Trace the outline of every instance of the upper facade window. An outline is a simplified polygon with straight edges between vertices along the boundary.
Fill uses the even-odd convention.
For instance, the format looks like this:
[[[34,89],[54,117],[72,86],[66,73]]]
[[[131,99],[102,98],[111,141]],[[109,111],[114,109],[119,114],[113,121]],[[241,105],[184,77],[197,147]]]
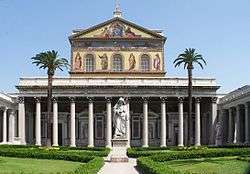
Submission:
[[[124,71],[123,70],[123,63],[122,56],[119,54],[115,54],[113,57],[113,66],[112,67],[113,71],[118,72]]]
[[[93,72],[94,70],[95,63],[94,60],[94,56],[91,54],[87,54],[85,58],[85,71],[88,72]]]
[[[140,65],[141,72],[142,71],[146,72],[144,71],[149,71],[150,69],[150,57],[148,55],[144,54],[141,56]]]

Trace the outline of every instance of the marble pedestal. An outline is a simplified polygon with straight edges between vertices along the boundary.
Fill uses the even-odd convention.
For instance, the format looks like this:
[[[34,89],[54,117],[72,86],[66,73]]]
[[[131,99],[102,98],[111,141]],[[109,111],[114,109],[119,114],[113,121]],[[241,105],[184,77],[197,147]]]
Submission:
[[[128,140],[124,139],[113,139],[112,142],[113,147],[112,150],[110,160],[112,162],[128,162],[127,152]]]

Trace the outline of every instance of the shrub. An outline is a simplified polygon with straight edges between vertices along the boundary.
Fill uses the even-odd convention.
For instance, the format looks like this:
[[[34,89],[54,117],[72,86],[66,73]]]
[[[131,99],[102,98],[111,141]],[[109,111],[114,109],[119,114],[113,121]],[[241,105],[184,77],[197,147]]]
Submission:
[[[233,156],[239,156],[246,155],[250,154],[250,148],[242,148],[238,149],[234,148],[232,149],[212,149],[198,150],[184,151],[180,151],[176,152],[172,151],[164,153],[158,153],[154,155],[151,156],[151,159],[155,160],[153,161],[162,162],[172,160],[184,159],[195,158],[209,158],[214,157]]]
[[[93,159],[86,164],[82,164],[79,168],[74,171],[74,172],[68,174],[96,174],[101,168],[104,164],[104,162],[103,158],[99,157],[97,157]]]

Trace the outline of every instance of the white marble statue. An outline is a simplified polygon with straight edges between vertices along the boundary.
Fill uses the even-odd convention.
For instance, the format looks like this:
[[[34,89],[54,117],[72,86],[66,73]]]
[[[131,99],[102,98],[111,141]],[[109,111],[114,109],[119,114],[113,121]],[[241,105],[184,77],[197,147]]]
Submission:
[[[128,110],[128,106],[124,99],[124,98],[121,97],[113,108],[114,113],[113,118],[113,125],[115,129],[114,138],[125,138],[126,136],[126,129],[127,131],[126,124],[129,112]]]
[[[222,139],[223,135],[222,134],[223,132],[222,128],[223,130],[221,122],[218,122],[216,125],[216,129],[215,127],[216,131],[215,140],[215,145],[218,146],[222,145]]]

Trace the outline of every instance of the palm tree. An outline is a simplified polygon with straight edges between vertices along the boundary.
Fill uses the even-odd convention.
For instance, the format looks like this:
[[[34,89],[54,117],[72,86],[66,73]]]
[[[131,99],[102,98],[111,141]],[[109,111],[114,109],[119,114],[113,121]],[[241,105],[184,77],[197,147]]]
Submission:
[[[64,58],[60,58],[57,51],[51,50],[53,51],[48,51],[37,54],[33,57],[31,58],[33,62],[31,62],[40,68],[38,69],[46,69],[47,71],[48,79],[47,98],[47,109],[48,113],[47,118],[48,123],[47,124],[47,146],[51,146],[51,123],[50,119],[52,114],[51,109],[52,111],[52,81],[56,70],[58,69],[62,71],[63,71],[63,68],[68,68],[69,66],[68,60]]]
[[[185,50],[184,53],[180,54],[174,61],[175,67],[179,67],[182,64],[184,64],[184,69],[187,69],[188,71],[188,109],[188,145],[190,145],[191,144],[190,139],[190,123],[192,112],[192,71],[194,68],[194,64],[198,64],[202,69],[204,68],[203,65],[204,63],[206,66],[206,61],[204,60],[202,55],[197,53],[194,48],[189,48]]]

